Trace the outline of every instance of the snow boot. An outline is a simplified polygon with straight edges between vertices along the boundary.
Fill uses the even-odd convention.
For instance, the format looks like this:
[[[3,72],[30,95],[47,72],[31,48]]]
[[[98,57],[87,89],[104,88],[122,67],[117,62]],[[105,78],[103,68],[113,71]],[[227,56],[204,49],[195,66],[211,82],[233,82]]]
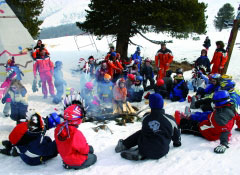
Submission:
[[[2,144],[5,148],[10,149],[12,148],[12,145],[10,141],[8,140],[4,140],[3,139]]]
[[[178,110],[176,110],[174,114],[175,119],[178,126],[180,125],[181,115],[180,111]]]
[[[184,113],[187,117],[188,119],[190,117],[191,113],[190,107],[186,106],[185,108],[185,112]]]
[[[137,149],[133,150],[129,150],[121,152],[121,157],[126,159],[129,160],[133,160],[138,161],[139,160],[143,160],[143,156],[140,154],[139,153],[138,147]]]
[[[117,146],[115,148],[115,152],[117,153],[127,150],[126,146],[123,144],[123,140],[121,138],[118,142]]]
[[[14,147],[13,146],[10,152],[10,154],[14,157],[20,156],[19,155],[19,153],[18,153],[16,148]]]
[[[189,104],[190,103],[192,102],[192,98],[189,94],[187,98]]]
[[[190,106],[191,109],[196,109],[195,102],[196,104],[197,98],[196,96],[193,96],[192,99]]]

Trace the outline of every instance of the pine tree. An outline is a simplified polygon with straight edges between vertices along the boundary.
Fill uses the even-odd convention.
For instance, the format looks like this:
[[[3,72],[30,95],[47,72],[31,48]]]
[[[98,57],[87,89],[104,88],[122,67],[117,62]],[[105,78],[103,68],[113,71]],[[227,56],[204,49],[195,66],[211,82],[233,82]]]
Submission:
[[[215,16],[214,24],[216,29],[218,29],[220,31],[225,28],[227,27],[226,22],[232,22],[234,19],[234,7],[229,3],[227,3],[223,5],[224,6],[220,8],[217,14],[217,16]]]
[[[44,22],[40,20],[39,21],[38,17],[41,13],[43,8],[43,4],[44,0],[5,0],[14,12],[21,22],[29,32],[32,36],[34,38],[36,38],[39,34],[40,29],[39,26]]]
[[[206,25],[206,18],[204,13],[207,6],[203,3],[199,3],[198,0],[127,0],[129,1],[123,0],[91,0],[89,6],[90,10],[86,10],[87,14],[85,22],[81,23],[77,22],[77,26],[81,29],[98,36],[111,35],[115,36],[117,40],[117,50],[123,57],[127,57],[128,44],[132,43],[130,38],[138,34],[144,37],[150,41],[159,44],[159,42],[146,38],[143,34],[147,32],[157,32],[155,33],[164,32],[179,38],[188,37],[188,34],[194,33],[201,34],[205,33]]]

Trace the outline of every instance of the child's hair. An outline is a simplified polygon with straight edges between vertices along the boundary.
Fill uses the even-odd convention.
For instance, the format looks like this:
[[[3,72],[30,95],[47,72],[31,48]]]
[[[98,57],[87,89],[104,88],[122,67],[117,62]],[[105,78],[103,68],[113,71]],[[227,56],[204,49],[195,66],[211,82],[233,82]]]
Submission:
[[[11,81],[11,83],[10,87],[14,85],[19,89],[25,88],[21,83],[19,80],[15,79]]]

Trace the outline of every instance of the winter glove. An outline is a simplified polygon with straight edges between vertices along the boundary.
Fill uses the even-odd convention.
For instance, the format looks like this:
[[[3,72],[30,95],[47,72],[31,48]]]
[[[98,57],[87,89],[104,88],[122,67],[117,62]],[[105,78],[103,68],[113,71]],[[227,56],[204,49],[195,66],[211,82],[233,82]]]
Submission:
[[[181,145],[181,141],[176,141],[178,142],[173,142],[173,146],[176,147],[180,147]]]
[[[5,104],[6,102],[6,98],[2,98],[2,104]]]
[[[61,119],[60,115],[59,115],[55,112],[50,114],[47,116],[46,125],[48,130],[49,129],[50,129],[57,126],[57,125],[61,123]]]
[[[226,151],[227,148],[230,148],[226,145],[223,145],[221,144],[217,146],[214,150],[215,153],[222,154]]]

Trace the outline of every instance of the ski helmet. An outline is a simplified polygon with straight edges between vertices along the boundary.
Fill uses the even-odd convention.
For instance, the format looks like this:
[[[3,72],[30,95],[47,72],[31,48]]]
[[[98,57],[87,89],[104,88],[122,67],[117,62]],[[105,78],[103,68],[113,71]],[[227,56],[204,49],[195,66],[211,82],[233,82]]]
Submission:
[[[176,74],[183,74],[183,69],[181,68],[177,68],[176,70]]]
[[[129,74],[127,75],[128,79],[130,79],[132,81],[136,80],[135,79],[135,75],[133,74]]]
[[[72,104],[74,105],[71,105],[64,110],[64,120],[66,120],[70,123],[74,125],[79,125],[82,121],[83,116],[84,116],[82,112],[82,110],[80,106],[76,104]]]
[[[136,76],[136,80],[140,81],[141,83],[143,81],[143,77],[139,75],[140,76]]]
[[[218,90],[220,91],[216,91],[213,96],[213,100],[214,104],[218,107],[219,106],[221,106],[225,104],[230,102],[230,96],[228,92],[229,91],[223,90]]]
[[[164,85],[164,80],[159,78],[158,80],[157,78],[157,86],[161,86]]]
[[[222,81],[220,82],[221,90],[225,90],[230,91],[228,90],[233,90],[236,84],[234,81],[230,80],[224,80],[226,81]]]
[[[106,73],[104,76],[105,81],[106,80],[110,80],[111,79],[111,75],[110,75]]]
[[[93,88],[93,83],[91,82],[87,82],[85,85],[86,88],[90,90],[94,89]]]

